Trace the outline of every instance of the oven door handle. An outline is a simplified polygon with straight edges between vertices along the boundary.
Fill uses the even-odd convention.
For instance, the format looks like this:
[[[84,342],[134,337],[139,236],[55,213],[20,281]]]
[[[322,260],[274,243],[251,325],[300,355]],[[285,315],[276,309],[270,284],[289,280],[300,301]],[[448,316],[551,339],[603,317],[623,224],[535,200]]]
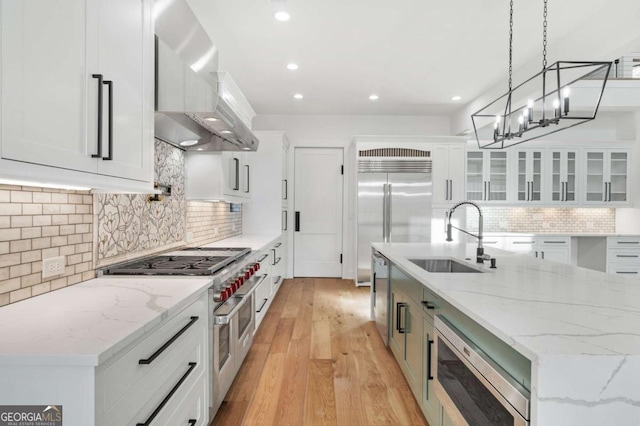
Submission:
[[[428,349],[427,364],[427,380],[433,380],[434,378],[432,375],[432,356],[433,354],[432,349],[434,342],[434,340],[428,340],[428,346],[427,351]]]
[[[221,306],[218,311],[213,313],[213,323],[216,325],[220,325],[229,324],[231,319],[246,302],[246,298],[240,298],[243,299],[230,309],[229,312],[226,312],[229,308],[226,303]],[[239,297],[233,297],[229,300],[237,299]]]

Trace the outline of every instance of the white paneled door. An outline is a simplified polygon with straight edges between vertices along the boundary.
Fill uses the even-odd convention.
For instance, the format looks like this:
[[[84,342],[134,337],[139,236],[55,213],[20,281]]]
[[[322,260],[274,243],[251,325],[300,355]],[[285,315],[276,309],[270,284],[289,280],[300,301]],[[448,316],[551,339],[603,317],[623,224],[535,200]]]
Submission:
[[[296,148],[295,152],[294,235],[294,277],[342,277],[342,248],[343,182],[343,148]]]

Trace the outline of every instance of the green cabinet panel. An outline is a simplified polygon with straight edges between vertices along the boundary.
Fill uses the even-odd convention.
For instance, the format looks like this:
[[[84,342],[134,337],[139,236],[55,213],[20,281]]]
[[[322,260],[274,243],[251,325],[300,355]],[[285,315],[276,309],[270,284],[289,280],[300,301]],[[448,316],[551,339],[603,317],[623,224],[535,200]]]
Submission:
[[[440,415],[441,405],[435,394],[433,377],[431,378],[434,371],[435,362],[434,344],[434,326],[431,316],[427,315],[423,315],[423,349],[424,353],[422,393],[421,407],[424,414],[430,425],[438,426],[440,423],[439,419]]]

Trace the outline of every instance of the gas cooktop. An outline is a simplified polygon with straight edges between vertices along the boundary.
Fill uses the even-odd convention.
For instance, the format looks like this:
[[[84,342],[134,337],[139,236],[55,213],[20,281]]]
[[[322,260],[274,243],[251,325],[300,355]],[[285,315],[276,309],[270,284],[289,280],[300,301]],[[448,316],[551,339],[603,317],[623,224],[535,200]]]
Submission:
[[[251,248],[215,248],[195,247],[172,252],[111,266],[102,270],[102,275],[185,275],[206,276],[211,275],[245,256],[251,252]]]

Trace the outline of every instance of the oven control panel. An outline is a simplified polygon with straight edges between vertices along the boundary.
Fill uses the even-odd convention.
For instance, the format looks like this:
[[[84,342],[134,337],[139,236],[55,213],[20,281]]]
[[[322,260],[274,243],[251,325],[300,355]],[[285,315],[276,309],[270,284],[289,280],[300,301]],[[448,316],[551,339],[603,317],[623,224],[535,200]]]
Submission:
[[[235,293],[245,284],[248,283],[260,268],[260,263],[253,263],[241,269],[235,274],[214,289],[213,296],[214,302],[223,302],[230,298]]]

